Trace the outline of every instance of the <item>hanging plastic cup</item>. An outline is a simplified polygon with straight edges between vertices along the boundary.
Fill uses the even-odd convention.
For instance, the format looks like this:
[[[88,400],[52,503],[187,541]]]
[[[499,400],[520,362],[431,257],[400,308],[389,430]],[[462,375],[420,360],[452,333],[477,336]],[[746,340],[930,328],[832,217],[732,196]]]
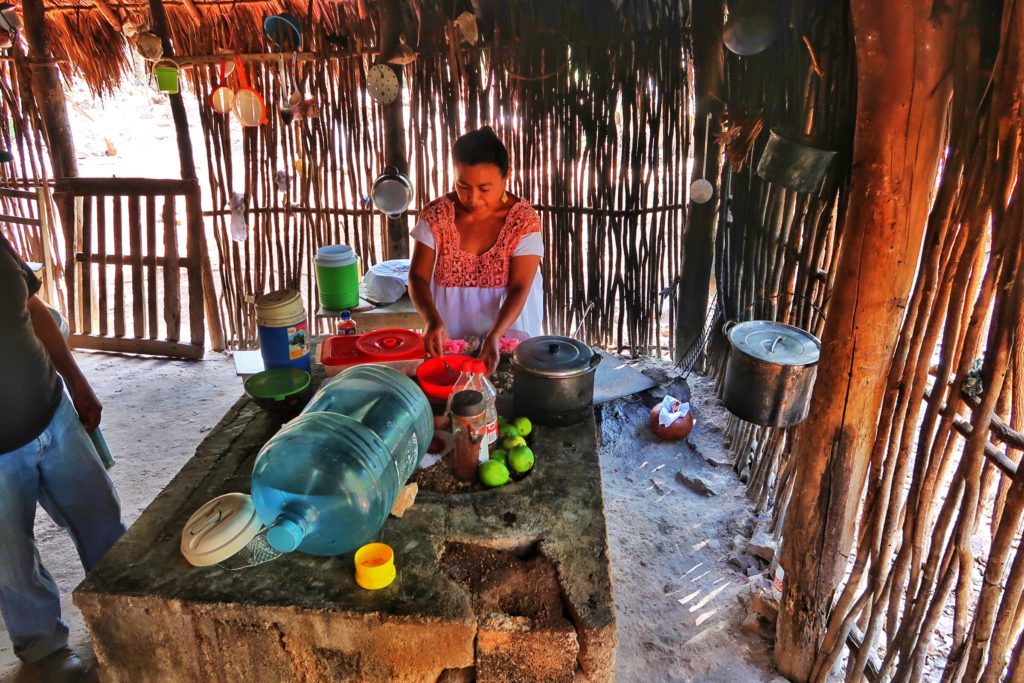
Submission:
[[[179,94],[179,69],[177,64],[170,60],[167,60],[154,66],[153,73],[158,89],[165,94]]]

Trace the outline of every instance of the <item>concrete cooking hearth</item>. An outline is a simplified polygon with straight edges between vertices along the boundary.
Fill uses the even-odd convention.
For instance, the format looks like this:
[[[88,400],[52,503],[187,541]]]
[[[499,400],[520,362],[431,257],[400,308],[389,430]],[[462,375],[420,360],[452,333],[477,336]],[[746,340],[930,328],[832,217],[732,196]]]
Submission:
[[[382,591],[364,591],[354,584],[351,554],[330,558],[293,554],[242,571],[191,567],[178,552],[180,533],[187,518],[203,503],[227,491],[248,492],[253,461],[260,447],[281,424],[247,399],[240,399],[201,445],[195,455],[74,594],[92,635],[104,682],[166,681],[418,681],[459,680],[473,673],[478,681],[612,681],[614,673],[615,623],[595,422],[591,419],[570,428],[534,430],[533,446],[538,455],[536,470],[526,479],[496,490],[448,494],[421,490],[414,506],[400,519],[390,516],[378,537],[395,549],[398,579]]]

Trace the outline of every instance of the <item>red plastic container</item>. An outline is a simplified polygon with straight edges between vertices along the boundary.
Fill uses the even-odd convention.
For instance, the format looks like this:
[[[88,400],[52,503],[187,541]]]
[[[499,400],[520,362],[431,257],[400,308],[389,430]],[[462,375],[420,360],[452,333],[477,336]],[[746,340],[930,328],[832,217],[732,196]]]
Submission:
[[[442,358],[436,357],[423,361],[416,370],[416,375],[421,387],[429,400],[435,402],[445,402],[449,397],[455,384],[460,376],[464,363],[470,362],[476,359],[469,356],[461,355],[447,355]],[[448,371],[444,364],[445,360],[452,371]]]
[[[336,374],[345,368],[360,364],[373,363],[387,364],[402,372],[411,375],[426,355],[422,337],[419,333],[411,330],[398,328],[390,328],[369,332],[359,335],[338,335],[327,337],[322,341],[318,349],[318,361],[325,366],[326,373],[330,376]]]

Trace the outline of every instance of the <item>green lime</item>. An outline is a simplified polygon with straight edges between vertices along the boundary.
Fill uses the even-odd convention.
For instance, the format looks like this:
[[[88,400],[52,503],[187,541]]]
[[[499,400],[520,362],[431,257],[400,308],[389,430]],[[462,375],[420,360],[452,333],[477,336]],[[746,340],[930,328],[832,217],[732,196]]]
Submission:
[[[527,445],[525,439],[520,436],[516,435],[505,437],[501,442],[501,447],[505,450],[511,452],[511,450],[518,446],[523,446]]]
[[[529,435],[532,431],[532,423],[527,417],[516,417],[512,423],[519,435],[524,437]]]
[[[499,426],[503,425],[508,424],[508,420],[503,416],[498,414],[497,418],[497,422]]]
[[[490,454],[490,460],[495,460],[507,465],[508,463],[508,452],[502,449],[498,449]]]
[[[506,423],[504,424],[500,424],[498,433],[501,438],[515,437],[520,435],[516,427],[511,424]]]
[[[480,464],[478,471],[478,475],[481,482],[486,486],[492,488],[501,486],[505,484],[509,481],[509,471],[505,464],[497,460],[489,460]]]
[[[517,474],[523,474],[530,471],[533,467],[535,463],[535,458],[534,454],[530,448],[526,446],[517,446],[508,453],[508,464],[510,469]]]

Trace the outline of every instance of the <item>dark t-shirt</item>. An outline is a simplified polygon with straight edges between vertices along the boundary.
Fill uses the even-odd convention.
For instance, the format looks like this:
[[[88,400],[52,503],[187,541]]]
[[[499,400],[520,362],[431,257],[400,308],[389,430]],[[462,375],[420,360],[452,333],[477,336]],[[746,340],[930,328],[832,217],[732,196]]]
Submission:
[[[9,242],[0,233],[0,454],[15,450],[37,438],[47,427],[61,401],[63,386],[42,343],[35,334],[27,304],[29,298],[39,290],[40,282],[26,265],[15,253]]]

